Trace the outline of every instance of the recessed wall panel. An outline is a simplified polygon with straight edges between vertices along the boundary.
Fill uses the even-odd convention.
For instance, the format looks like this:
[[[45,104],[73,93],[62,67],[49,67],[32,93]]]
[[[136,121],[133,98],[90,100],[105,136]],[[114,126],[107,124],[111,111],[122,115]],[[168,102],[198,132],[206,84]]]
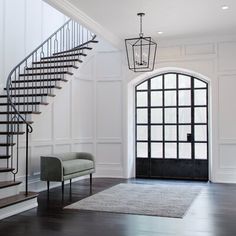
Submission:
[[[122,145],[120,144],[104,143],[101,143],[97,144],[96,163],[99,164],[104,164],[111,165],[109,164],[121,165],[122,163]]]
[[[97,138],[121,138],[122,130],[122,84],[119,82],[98,82],[97,85],[97,97],[96,101],[97,115]]]
[[[204,44],[196,44],[186,45],[185,47],[185,51],[186,55],[201,55],[214,54],[215,50],[214,44],[212,43],[207,43],[209,44],[202,43]]]
[[[51,141],[52,139],[53,130],[52,117],[52,104],[49,104],[40,115],[35,115],[33,116],[34,124],[32,125],[34,130],[33,131],[31,135],[32,141],[36,142],[39,141]]]
[[[218,44],[218,50],[219,56],[218,54],[219,62],[219,70],[222,71],[236,71],[235,60],[236,62],[236,41],[231,41],[233,42],[222,42]]]
[[[219,127],[220,139],[236,139],[236,128],[235,124],[236,116],[236,108],[233,104],[236,99],[236,95],[235,91],[236,85],[236,75],[232,75],[228,76],[221,76],[219,79],[219,120],[220,124]]]
[[[53,114],[54,122],[54,136],[56,140],[62,140],[69,139],[70,137],[71,114],[71,109],[70,92],[70,88],[69,84],[64,84],[62,91],[61,90],[59,95],[54,98],[54,116]]]
[[[93,143],[74,143],[72,149],[73,152],[85,152],[94,153],[94,150]]]
[[[235,156],[236,150],[236,144],[230,144],[228,145],[220,145],[220,168],[232,169],[236,168],[236,160]]]
[[[74,79],[72,85],[72,137],[76,139],[91,138],[95,135],[93,135],[94,125],[94,105],[93,81],[86,80],[82,80]]]
[[[55,144],[54,151],[52,151],[56,154],[57,153],[64,153],[72,151],[71,150],[71,144],[57,144],[56,146]]]

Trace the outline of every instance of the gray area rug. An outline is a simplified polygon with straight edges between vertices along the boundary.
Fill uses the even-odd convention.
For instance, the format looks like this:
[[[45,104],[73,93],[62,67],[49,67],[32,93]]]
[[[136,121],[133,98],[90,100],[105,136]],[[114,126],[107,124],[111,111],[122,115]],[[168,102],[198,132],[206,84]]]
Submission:
[[[134,184],[119,184],[115,186],[84,199],[68,206],[64,209],[74,209],[81,210],[100,211],[132,214],[158,216],[178,218],[182,218],[188,209],[195,198],[200,192],[201,188],[192,186],[170,185],[161,185],[163,184],[156,185]]]

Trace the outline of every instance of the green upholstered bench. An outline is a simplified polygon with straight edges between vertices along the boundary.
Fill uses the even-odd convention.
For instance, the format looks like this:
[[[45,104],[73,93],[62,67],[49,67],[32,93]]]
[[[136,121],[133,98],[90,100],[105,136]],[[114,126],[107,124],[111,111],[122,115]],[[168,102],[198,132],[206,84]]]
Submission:
[[[93,155],[89,153],[81,152],[68,152],[70,153],[57,154],[50,156],[41,156],[41,181],[47,181],[47,188],[49,194],[50,181],[62,182],[62,193],[64,193],[64,180],[70,180],[70,188],[71,186],[71,180],[74,178],[90,174],[90,188],[92,185],[92,175],[95,171],[95,163]]]

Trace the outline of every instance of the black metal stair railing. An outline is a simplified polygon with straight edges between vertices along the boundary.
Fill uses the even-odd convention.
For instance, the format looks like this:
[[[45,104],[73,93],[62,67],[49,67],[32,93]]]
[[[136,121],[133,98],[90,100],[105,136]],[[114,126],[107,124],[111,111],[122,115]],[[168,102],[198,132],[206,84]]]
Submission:
[[[96,42],[94,34],[74,20],[69,20],[61,27],[25,58],[17,65],[12,70],[7,78],[6,89],[7,108],[6,115],[7,122],[6,141],[6,156],[11,156],[7,160],[7,168],[9,168],[15,177],[18,172],[19,154],[19,134],[26,133],[26,142],[25,147],[26,151],[25,155],[26,161],[26,195],[28,192],[28,159],[29,155],[28,151],[29,141],[29,135],[33,130],[29,116],[35,113],[39,113],[38,106],[45,103],[45,96],[53,96],[53,88],[59,88],[57,81],[66,81],[66,74],[72,74],[69,70],[72,68],[77,68],[77,63],[82,62],[82,57],[85,56],[84,50],[90,49],[89,44],[93,42]],[[20,129],[24,124],[26,129],[25,131]],[[14,148],[14,141],[16,141],[16,148]]]

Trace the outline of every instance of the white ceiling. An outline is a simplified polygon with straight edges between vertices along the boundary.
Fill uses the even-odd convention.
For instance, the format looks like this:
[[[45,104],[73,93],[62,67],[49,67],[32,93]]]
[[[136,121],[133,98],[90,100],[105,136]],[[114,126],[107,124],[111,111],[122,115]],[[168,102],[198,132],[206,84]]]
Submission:
[[[65,0],[67,1],[101,25],[106,29],[122,39],[138,35],[139,31],[139,20],[136,15],[138,11],[147,13],[143,20],[144,35],[156,38],[176,38],[215,35],[223,35],[236,33],[236,0]],[[220,8],[224,5],[228,5],[229,9],[224,11]],[[163,35],[158,35],[157,31],[164,31]]]

